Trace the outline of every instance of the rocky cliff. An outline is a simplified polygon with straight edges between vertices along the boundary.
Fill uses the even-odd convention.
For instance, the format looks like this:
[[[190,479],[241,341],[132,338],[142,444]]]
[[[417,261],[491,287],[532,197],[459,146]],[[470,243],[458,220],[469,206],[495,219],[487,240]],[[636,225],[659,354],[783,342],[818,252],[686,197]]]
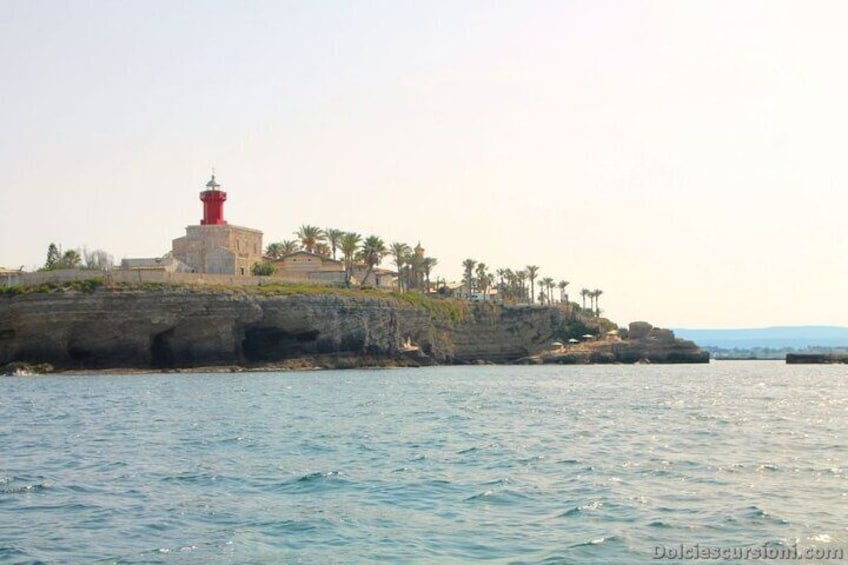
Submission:
[[[574,364],[629,363],[709,363],[709,353],[690,341],[676,338],[671,330],[656,328],[646,322],[633,322],[625,333],[626,339],[613,335],[601,340],[594,340],[573,345],[555,347],[540,351],[535,354],[518,360],[519,363],[534,364]]]
[[[364,363],[422,363],[511,362],[531,354],[560,333],[567,317],[559,308],[509,307],[436,300],[416,302],[379,293],[345,292],[300,294],[279,294],[240,290],[219,290],[167,287],[155,289],[99,288],[89,292],[70,290],[0,296],[0,365],[18,361],[53,364],[56,368],[159,368],[226,365],[255,366],[282,364],[299,359],[311,359],[323,366],[355,366]]]

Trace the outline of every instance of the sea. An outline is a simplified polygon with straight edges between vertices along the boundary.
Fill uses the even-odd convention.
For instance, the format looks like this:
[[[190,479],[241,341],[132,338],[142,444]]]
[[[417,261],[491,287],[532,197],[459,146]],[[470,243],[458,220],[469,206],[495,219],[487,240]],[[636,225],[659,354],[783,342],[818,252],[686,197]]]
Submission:
[[[84,374],[0,378],[0,563],[257,563],[545,563],[780,562],[785,559],[834,563],[848,560],[848,366],[786,365],[782,362],[726,361],[706,365],[474,366],[332,371],[215,373]]]

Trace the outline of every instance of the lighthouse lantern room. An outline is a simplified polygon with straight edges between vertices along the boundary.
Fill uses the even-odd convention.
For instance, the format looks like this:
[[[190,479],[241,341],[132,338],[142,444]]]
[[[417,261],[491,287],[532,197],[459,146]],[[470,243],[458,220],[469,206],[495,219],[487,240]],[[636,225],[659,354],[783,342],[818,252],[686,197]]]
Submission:
[[[224,225],[228,223],[224,220],[223,209],[223,205],[227,198],[226,192],[219,190],[220,186],[216,181],[213,173],[208,183],[206,184],[207,190],[200,193],[200,198],[204,205],[204,216],[201,221],[201,225]]]

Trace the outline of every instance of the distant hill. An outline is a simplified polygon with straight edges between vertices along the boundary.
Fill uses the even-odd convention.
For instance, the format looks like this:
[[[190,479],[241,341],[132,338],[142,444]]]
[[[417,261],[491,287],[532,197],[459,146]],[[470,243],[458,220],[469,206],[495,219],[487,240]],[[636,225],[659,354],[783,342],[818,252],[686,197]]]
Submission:
[[[690,340],[703,347],[714,347],[730,349],[773,348],[794,348],[798,349],[815,346],[828,347],[848,347],[848,327],[832,326],[786,326],[778,327],[743,329],[673,329],[677,337]]]

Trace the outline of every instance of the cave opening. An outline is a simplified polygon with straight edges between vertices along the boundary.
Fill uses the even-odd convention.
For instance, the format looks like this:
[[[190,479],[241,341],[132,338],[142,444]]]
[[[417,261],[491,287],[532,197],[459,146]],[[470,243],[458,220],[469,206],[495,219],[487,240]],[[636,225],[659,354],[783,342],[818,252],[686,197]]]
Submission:
[[[176,356],[171,343],[174,333],[174,329],[170,328],[153,336],[150,348],[151,364],[156,367],[161,368],[172,368],[176,366]]]
[[[312,330],[300,332],[290,332],[277,327],[253,327],[245,330],[245,336],[242,342],[242,351],[245,359],[254,362],[279,361],[293,356],[318,353],[317,342],[320,331]]]
[[[70,345],[67,351],[69,358],[73,361],[81,365],[92,364],[96,359],[94,352],[86,348],[76,345]]]

